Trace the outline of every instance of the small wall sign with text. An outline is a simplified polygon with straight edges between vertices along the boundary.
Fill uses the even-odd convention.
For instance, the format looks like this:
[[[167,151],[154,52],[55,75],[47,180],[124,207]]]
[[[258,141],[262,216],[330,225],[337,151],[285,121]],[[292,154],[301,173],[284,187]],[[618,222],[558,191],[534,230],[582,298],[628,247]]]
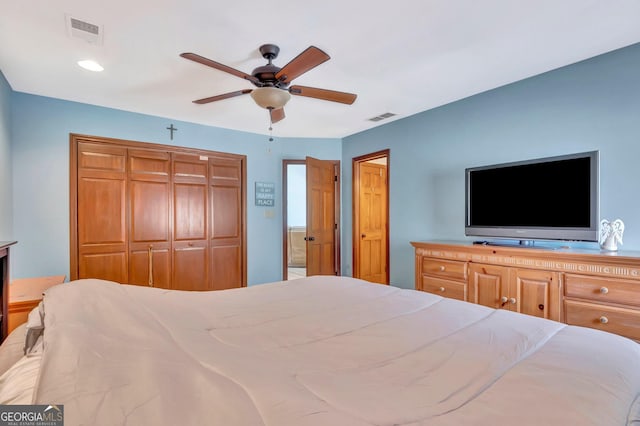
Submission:
[[[267,182],[255,182],[255,205],[258,206],[269,207],[273,207],[275,203],[275,184]]]

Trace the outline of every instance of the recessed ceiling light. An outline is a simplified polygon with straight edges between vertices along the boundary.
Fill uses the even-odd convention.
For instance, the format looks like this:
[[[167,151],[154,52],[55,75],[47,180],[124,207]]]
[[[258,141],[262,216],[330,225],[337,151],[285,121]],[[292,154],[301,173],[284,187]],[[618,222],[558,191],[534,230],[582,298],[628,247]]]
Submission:
[[[92,71],[97,72],[103,71],[104,69],[101,65],[96,62],[92,60],[80,60],[82,61],[78,61],[78,65],[85,69]]]

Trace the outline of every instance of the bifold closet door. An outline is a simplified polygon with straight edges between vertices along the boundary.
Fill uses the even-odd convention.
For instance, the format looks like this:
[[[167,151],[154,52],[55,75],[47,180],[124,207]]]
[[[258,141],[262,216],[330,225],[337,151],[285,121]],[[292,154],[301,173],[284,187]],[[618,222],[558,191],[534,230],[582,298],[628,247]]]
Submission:
[[[129,284],[167,288],[171,288],[171,187],[170,183],[171,163],[171,157],[168,152],[149,150],[141,150],[129,149],[128,154],[129,222]]]
[[[96,278],[137,285],[180,290],[216,290],[246,286],[246,157],[234,154],[72,134],[70,138],[70,200],[71,226],[70,235],[71,279]]]
[[[207,180],[208,164],[207,157],[178,153],[173,153],[173,207],[174,211],[173,228],[173,284],[172,288],[180,290],[209,290],[209,252],[208,241]]]
[[[77,263],[79,278],[92,277],[121,282],[128,282],[127,259],[126,191],[126,148],[87,143],[78,143],[77,152]]]
[[[213,157],[209,159],[209,180],[210,184],[209,193],[211,216],[210,246],[211,250],[211,289],[215,290],[242,287],[246,280],[243,274],[245,270],[243,246],[244,237],[243,216],[243,174],[242,161],[238,159],[219,158]]]

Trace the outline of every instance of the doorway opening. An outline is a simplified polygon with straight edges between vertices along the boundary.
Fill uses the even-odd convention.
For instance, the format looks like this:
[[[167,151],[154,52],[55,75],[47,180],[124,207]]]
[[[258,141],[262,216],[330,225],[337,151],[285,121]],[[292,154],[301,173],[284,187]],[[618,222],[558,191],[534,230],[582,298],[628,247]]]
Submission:
[[[306,193],[306,160],[283,160],[283,221],[284,225],[283,242],[284,263],[283,274],[283,280],[300,278],[306,276]]]
[[[390,153],[388,149],[357,157],[352,159],[353,193],[352,203],[353,219],[353,276],[369,281],[389,285],[389,177]]]

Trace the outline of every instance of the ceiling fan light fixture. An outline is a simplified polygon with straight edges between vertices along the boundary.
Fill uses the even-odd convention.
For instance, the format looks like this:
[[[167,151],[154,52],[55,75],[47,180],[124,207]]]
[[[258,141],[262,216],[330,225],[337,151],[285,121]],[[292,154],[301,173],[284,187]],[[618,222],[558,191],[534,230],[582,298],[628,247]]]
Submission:
[[[288,102],[291,97],[290,93],[286,90],[268,86],[266,87],[260,87],[252,90],[250,94],[256,104],[265,109],[278,109],[283,107]]]

